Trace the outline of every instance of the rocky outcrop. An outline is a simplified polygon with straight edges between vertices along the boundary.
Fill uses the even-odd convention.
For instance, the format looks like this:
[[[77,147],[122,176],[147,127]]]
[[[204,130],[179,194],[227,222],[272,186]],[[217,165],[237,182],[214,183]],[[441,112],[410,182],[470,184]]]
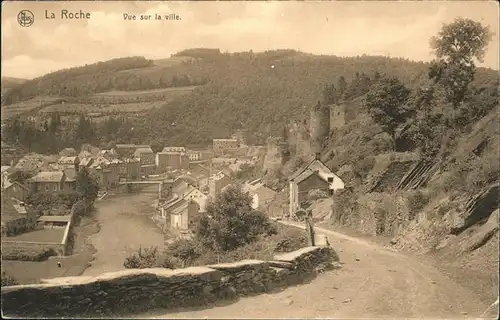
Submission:
[[[488,218],[495,209],[498,209],[500,197],[500,186],[498,183],[487,188],[477,195],[471,198],[466,204],[465,209],[461,215],[457,217],[457,220],[452,228],[450,233],[455,235],[460,233],[464,230],[477,223]]]
[[[198,306],[220,299],[226,299],[261,292],[267,292],[276,288],[298,283],[316,274],[319,269],[323,270],[333,262],[338,261],[338,257],[331,247],[309,247],[275,257],[276,261],[247,260],[231,263],[171,270],[162,268],[136,269],[103,274],[97,277],[72,277],[43,280],[41,284],[1,287],[3,314],[8,317],[82,317],[124,316],[157,308],[174,308]]]

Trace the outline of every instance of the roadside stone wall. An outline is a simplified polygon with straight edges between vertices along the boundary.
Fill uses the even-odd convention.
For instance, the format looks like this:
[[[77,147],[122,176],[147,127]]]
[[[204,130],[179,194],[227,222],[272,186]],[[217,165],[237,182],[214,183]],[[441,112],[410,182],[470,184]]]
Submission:
[[[331,247],[319,246],[317,247],[307,247],[293,252],[275,256],[273,261],[247,260],[231,263],[171,270],[161,268],[135,269],[103,274],[96,277],[71,277],[42,280],[42,284],[11,286],[1,288],[3,314],[8,317],[68,317],[123,316],[158,308],[174,308],[200,306],[210,302],[270,291],[277,288],[299,283],[314,276],[318,272],[338,261],[338,257]]]

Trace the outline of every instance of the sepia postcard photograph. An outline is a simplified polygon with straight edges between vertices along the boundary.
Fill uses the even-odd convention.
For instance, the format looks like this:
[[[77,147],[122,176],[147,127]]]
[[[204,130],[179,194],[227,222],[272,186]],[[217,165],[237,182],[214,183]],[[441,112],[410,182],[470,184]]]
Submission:
[[[499,5],[497,1],[1,1],[1,318],[254,319],[499,319],[500,122]]]

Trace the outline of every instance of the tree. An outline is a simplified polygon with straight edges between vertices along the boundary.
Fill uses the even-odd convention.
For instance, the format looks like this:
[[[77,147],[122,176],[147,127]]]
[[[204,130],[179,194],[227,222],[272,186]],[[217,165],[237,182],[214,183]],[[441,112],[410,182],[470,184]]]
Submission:
[[[412,110],[408,107],[407,102],[411,92],[405,85],[400,82],[398,78],[392,77],[394,78],[385,79],[373,85],[366,97],[366,106],[374,121],[382,127],[384,131],[391,135],[392,138],[395,139],[395,133],[398,126],[406,122],[407,118],[412,115]]]
[[[441,83],[446,89],[449,101],[456,107],[462,102],[466,93],[468,86],[472,81],[476,70],[474,60],[481,62],[483,61],[485,50],[491,40],[493,35],[488,26],[484,26],[479,22],[474,21],[470,19],[457,18],[454,22],[444,25],[438,35],[431,38],[430,45],[434,52],[438,60],[433,62],[430,69],[429,76],[437,82]]]
[[[323,102],[328,105],[331,104],[333,104],[337,102],[337,93],[334,85],[332,84],[330,85],[326,85],[323,90]]]
[[[198,240],[202,245],[218,252],[232,250],[256,240],[260,234],[276,234],[276,229],[271,223],[267,215],[259,211],[255,210],[251,207],[252,199],[249,193],[243,191],[240,185],[232,185],[219,195],[214,202],[209,202],[206,208],[206,212],[199,220],[195,233]]]
[[[344,76],[340,76],[339,81],[338,79],[337,89],[338,93],[337,97],[340,99],[342,99],[346,90],[348,85],[346,80]]]
[[[77,175],[76,180],[76,190],[80,198],[85,200],[91,203],[93,203],[97,197],[99,189],[97,182],[94,178],[90,176],[86,168],[80,169]]]

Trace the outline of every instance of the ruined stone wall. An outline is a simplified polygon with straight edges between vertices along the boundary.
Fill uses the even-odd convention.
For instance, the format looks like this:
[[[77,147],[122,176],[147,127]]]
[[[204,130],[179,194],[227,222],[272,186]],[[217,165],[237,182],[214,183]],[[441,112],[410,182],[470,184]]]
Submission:
[[[313,154],[317,153],[321,153],[326,140],[329,136],[330,132],[330,106],[317,105],[311,110],[310,121],[310,138],[311,150]]]
[[[3,314],[8,317],[70,317],[125,316],[158,308],[175,308],[202,305],[216,300],[232,298],[252,293],[267,292],[280,287],[296,284],[315,276],[318,270],[332,265],[332,263],[338,261],[338,257],[332,248],[325,246],[307,247],[293,252],[275,256],[273,261],[247,260],[231,263],[171,270],[161,268],[135,269],[103,274],[96,277],[71,277],[42,280],[42,284],[10,286],[1,288]]]
[[[275,137],[270,137],[267,139],[266,154],[264,159],[263,168],[265,170],[279,170],[284,162],[284,156],[282,148],[283,139]]]

